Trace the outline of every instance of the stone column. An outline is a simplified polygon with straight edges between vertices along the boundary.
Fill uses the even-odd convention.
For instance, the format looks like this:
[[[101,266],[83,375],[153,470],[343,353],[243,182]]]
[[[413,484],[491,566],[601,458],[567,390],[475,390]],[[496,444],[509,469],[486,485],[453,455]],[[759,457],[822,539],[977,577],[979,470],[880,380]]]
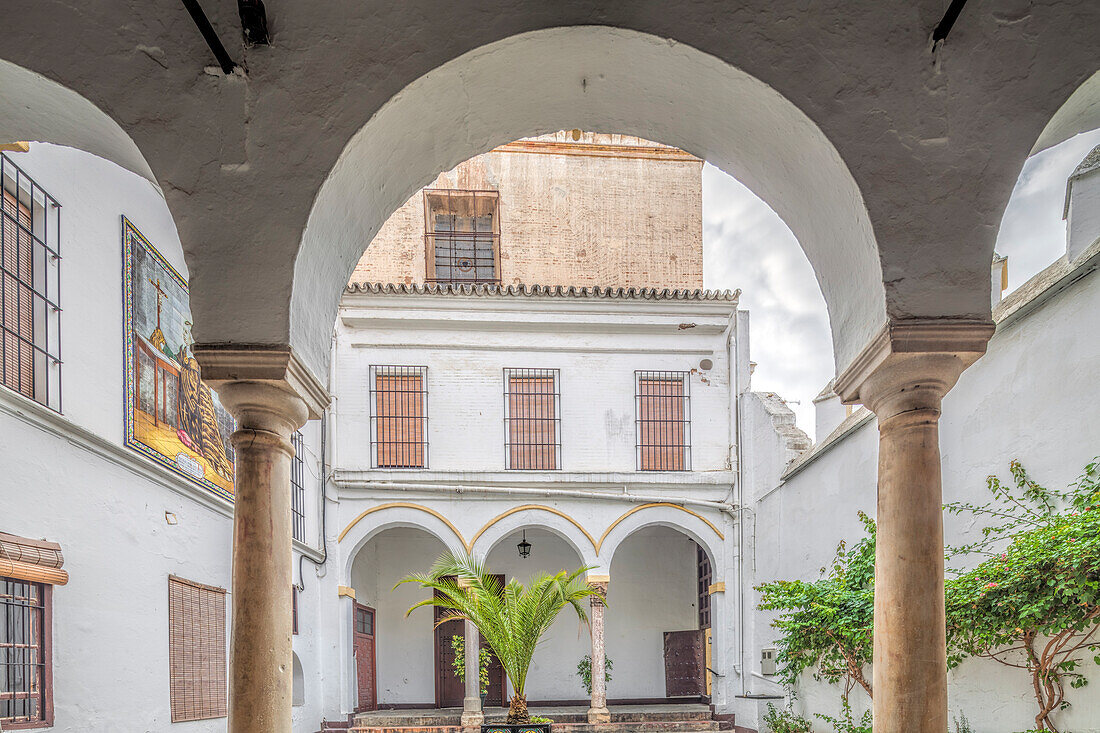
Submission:
[[[591,661],[591,676],[592,688],[590,708],[587,715],[589,724],[610,723],[610,713],[607,707],[606,696],[605,667],[604,614],[605,604],[602,598],[606,595],[609,583],[609,576],[588,576],[589,585],[601,593],[590,597]]]
[[[942,398],[955,383],[963,370],[980,356],[992,331],[992,323],[928,323],[890,327],[879,340],[877,354],[861,355],[863,372],[856,381],[846,372],[837,381],[846,402],[861,401],[876,414],[880,431],[873,658],[874,724],[875,733],[940,733],[948,728],[941,467],[938,426]]]
[[[216,389],[221,401],[239,423],[232,437],[235,454],[235,499],[233,537],[228,733],[291,733],[292,675],[292,595],[291,462],[293,451],[290,436],[312,414],[318,418],[328,398],[323,389],[285,348],[230,349],[225,347],[195,347],[205,380]]]
[[[465,694],[461,724],[462,728],[474,728],[480,726],[484,721],[484,716],[480,694],[480,634],[473,622],[465,621]]]

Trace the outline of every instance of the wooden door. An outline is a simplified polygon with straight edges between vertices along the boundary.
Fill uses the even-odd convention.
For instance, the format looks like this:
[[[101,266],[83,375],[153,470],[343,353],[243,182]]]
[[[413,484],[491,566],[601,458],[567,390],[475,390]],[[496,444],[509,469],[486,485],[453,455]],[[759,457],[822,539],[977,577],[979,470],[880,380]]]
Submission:
[[[454,620],[435,626],[436,688],[436,704],[438,708],[462,707],[465,695],[464,682],[456,676],[453,665],[455,654],[451,641],[454,636],[465,638],[464,621]],[[446,611],[438,607],[434,607],[434,620],[437,624]],[[437,597],[441,594],[435,591]]]
[[[666,697],[674,697],[701,696],[705,694],[705,659],[706,653],[705,630],[697,630],[664,632],[664,649],[666,688]]]
[[[377,708],[375,644],[375,610],[356,603],[354,614],[354,652],[357,675],[358,703],[357,711],[373,710]]]

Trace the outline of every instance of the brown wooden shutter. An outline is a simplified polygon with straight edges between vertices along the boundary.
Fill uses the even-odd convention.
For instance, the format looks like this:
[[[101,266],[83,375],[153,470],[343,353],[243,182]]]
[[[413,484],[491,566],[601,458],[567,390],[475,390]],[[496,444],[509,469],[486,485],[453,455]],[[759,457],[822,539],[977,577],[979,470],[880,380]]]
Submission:
[[[170,694],[172,722],[176,722],[223,717],[227,716],[227,666],[225,590],[169,576],[169,626]]]
[[[68,581],[68,573],[62,569],[64,561],[60,545],[52,542],[25,538],[0,532],[0,575],[26,581],[58,585],[65,585]]]
[[[685,427],[684,414],[684,380],[679,378],[640,378],[639,383],[639,440],[641,456],[641,470],[676,471],[684,470]]]
[[[509,380],[508,393],[509,467],[513,469],[556,470],[556,425],[555,380],[553,376],[524,377],[511,376]]]
[[[389,374],[382,372],[376,374],[375,394],[377,423],[376,429],[378,467],[425,467],[424,419],[425,415],[423,376],[419,374]]]
[[[33,267],[33,255],[35,244],[31,236],[32,220],[30,209],[19,202],[16,196],[4,190],[2,202],[2,241],[3,301],[2,316],[3,336],[0,346],[2,357],[4,385],[30,398],[34,398]]]

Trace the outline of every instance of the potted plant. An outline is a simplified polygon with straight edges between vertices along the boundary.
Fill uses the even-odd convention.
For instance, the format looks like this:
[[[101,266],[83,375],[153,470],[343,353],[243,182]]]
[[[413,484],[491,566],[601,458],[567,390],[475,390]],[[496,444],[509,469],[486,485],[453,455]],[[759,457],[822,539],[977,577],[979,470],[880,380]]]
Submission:
[[[589,621],[582,601],[600,593],[586,583],[584,575],[591,568],[583,567],[571,573],[562,571],[554,575],[543,573],[536,576],[526,586],[513,579],[503,586],[486,568],[483,560],[448,552],[441,556],[427,573],[410,575],[399,583],[415,583],[434,592],[431,596],[411,607],[407,615],[422,606],[433,606],[445,609],[438,623],[454,620],[470,621],[478,630],[504,669],[513,691],[506,724],[484,724],[481,733],[550,733],[552,723],[544,718],[533,722],[527,708],[525,684],[536,646],[562,609],[571,606],[583,624]]]
[[[454,655],[452,666],[456,678],[465,683],[466,670],[465,665],[465,640],[463,636],[454,635],[451,640],[451,644]],[[492,656],[488,649],[481,647],[479,651],[479,692],[483,709],[487,697],[489,681],[489,672]]]
[[[585,655],[577,666],[577,675],[581,680],[585,688],[588,695],[591,696],[592,692],[591,659],[590,655]],[[613,660],[607,656],[605,659],[605,670],[604,675],[605,683],[609,683],[612,678]]]

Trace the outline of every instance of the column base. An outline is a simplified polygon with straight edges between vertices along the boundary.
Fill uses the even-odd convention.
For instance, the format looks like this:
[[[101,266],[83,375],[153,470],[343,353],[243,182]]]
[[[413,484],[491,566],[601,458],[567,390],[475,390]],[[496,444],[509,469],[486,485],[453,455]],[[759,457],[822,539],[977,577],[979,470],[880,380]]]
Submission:
[[[460,724],[462,728],[479,728],[484,723],[485,719],[483,712],[470,712],[464,711],[461,716]]]
[[[594,707],[589,709],[587,715],[589,725],[590,724],[611,723],[611,715],[607,707],[597,708]]]

